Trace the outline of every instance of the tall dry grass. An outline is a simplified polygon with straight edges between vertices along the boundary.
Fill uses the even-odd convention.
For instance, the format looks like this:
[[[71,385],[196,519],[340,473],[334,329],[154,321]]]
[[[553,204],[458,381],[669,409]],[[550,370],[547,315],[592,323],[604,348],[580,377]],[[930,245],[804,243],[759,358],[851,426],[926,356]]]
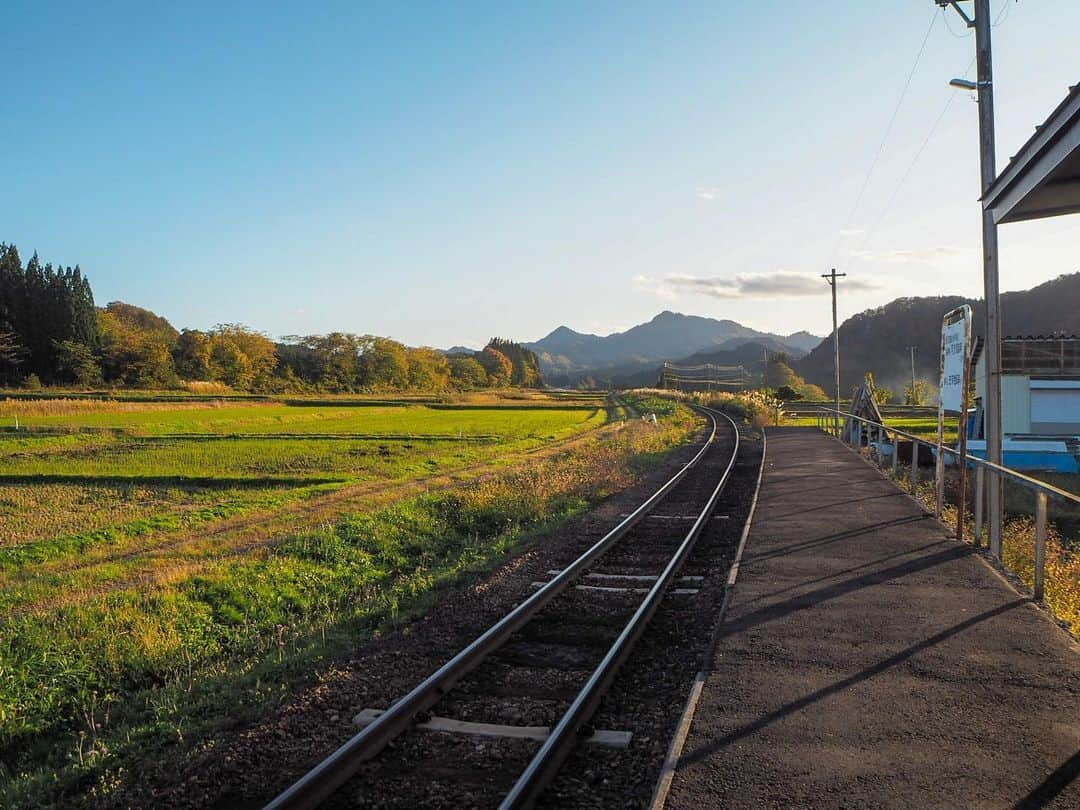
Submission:
[[[123,401],[100,399],[49,399],[27,400],[4,398],[0,400],[0,419],[9,419],[29,417],[46,417],[80,415],[96,413],[128,413],[150,411],[191,410],[212,409],[234,404],[221,400],[190,402],[157,402]],[[245,403],[245,408],[261,404],[261,403]]]
[[[1074,635],[1080,636],[1080,551],[1071,546],[1053,522],[1047,522],[1045,604],[1059,620],[1067,624]],[[1032,516],[1007,516],[1002,529],[1002,565],[1030,588],[1034,588],[1035,560],[1035,522]],[[920,482],[915,496],[929,512],[936,508],[936,489],[932,480]],[[950,494],[947,487],[946,500],[942,512],[942,520],[947,526],[956,527],[957,511],[955,504],[949,502]],[[969,510],[965,515],[965,537],[970,543],[974,537],[974,519]],[[901,485],[908,489],[906,472],[901,474]]]

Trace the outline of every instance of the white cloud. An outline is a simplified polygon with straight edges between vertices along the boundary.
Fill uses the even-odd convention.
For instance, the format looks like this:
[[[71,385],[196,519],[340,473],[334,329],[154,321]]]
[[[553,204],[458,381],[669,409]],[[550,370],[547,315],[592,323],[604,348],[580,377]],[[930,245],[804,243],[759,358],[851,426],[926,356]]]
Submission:
[[[871,250],[862,250],[852,251],[850,255],[861,260],[875,261],[893,264],[916,265],[935,265],[939,263],[964,254],[967,250],[954,246],[943,245],[912,249],[899,249],[879,251]]]
[[[694,293],[720,299],[767,298],[797,298],[828,294],[828,284],[817,275],[778,270],[770,273],[736,275],[730,278],[718,277],[700,277],[687,275],[671,274],[662,279],[654,279],[639,275],[634,278],[634,290],[648,292],[667,299],[675,298],[680,293]],[[845,289],[851,291],[868,291],[878,289],[880,285],[875,282],[862,279],[852,279],[843,281]]]
[[[848,238],[861,235],[865,233],[864,229],[852,228],[847,228],[839,230],[839,236],[842,238]]]
[[[713,201],[719,198],[721,189],[717,187],[700,187],[696,193],[699,198],[706,201]]]
[[[643,292],[651,294],[664,299],[670,300],[676,297],[674,291],[667,287],[662,280],[654,279],[640,274],[633,277],[633,289],[638,292]]]

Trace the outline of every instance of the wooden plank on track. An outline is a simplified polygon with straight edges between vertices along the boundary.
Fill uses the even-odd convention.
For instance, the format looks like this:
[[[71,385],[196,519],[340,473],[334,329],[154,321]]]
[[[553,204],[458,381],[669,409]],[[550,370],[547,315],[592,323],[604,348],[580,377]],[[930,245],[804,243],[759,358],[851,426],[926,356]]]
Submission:
[[[416,728],[423,730],[479,736],[524,739],[543,741],[550,735],[550,728],[545,726],[519,726],[472,722],[432,716],[428,721],[416,724]],[[601,729],[595,731],[592,735],[583,739],[586,743],[624,749],[628,747],[632,739],[632,732]],[[382,714],[385,710],[368,708],[363,710],[353,718],[354,724],[361,728],[366,727]]]
[[[584,578],[607,580],[622,580],[655,582],[658,576],[652,575],[618,574],[592,573],[584,574]],[[685,575],[679,577],[680,581],[687,582],[702,582],[705,576],[695,575]],[[562,573],[562,569],[549,569],[548,573],[553,576],[556,576]]]
[[[625,593],[631,593],[646,594],[651,590],[648,588],[626,587],[610,586],[588,585],[574,585],[575,590],[594,592]],[[693,588],[676,588],[668,591],[668,594],[675,595],[690,595],[697,594],[699,589]],[[539,588],[548,584],[547,582],[537,581],[531,582],[531,587],[535,588]]]

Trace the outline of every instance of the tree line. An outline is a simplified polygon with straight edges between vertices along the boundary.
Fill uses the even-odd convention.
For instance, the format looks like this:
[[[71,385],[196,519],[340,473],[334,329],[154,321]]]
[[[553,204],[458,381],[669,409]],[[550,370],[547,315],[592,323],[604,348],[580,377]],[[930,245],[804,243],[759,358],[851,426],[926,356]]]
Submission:
[[[164,318],[148,310],[119,301],[96,308],[90,283],[79,267],[43,266],[36,253],[24,266],[15,246],[0,243],[0,385],[33,387],[55,385],[175,388],[191,382],[219,383],[243,392],[294,392],[431,391],[513,386],[540,387],[543,383],[536,354],[515,342],[494,337],[482,351],[447,355],[428,347],[410,347],[385,337],[338,332],[322,335],[289,336],[277,343],[264,334],[240,324],[222,324],[208,330],[176,329]]]

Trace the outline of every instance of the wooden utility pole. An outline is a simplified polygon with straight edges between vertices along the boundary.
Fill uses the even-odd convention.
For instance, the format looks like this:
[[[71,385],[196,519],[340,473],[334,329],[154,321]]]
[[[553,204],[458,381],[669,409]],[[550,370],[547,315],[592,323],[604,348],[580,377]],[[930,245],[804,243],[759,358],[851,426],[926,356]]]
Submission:
[[[991,211],[983,207],[982,217],[985,312],[985,337],[986,377],[984,408],[986,416],[986,443],[988,460],[1000,466],[1003,462],[1003,422],[1001,388],[1001,337],[997,226]],[[992,65],[990,0],[975,0],[975,19],[980,143],[981,193],[985,194],[996,178],[996,160]],[[990,552],[999,559],[1001,555],[1003,506],[1002,501],[1002,483],[999,476],[991,475],[988,494]]]
[[[1003,428],[1001,386],[1001,334],[997,227],[991,211],[980,205],[982,218],[983,267],[985,310],[985,343],[983,351],[986,361],[985,395],[983,402],[987,460],[1002,465]],[[959,0],[934,0],[941,7],[951,6],[975,33],[977,72],[976,90],[978,103],[980,160],[980,197],[984,195],[996,177],[996,158],[992,63],[990,0],[973,0],[973,18],[969,17],[958,4]],[[1002,534],[1002,483],[1000,477],[991,472],[987,481],[987,503],[990,552],[1000,559]]]
[[[835,268],[832,268],[830,273],[821,275],[830,283],[832,298],[833,343],[834,353],[834,374],[835,396],[835,408],[837,412],[834,416],[834,420],[837,434],[839,434],[840,388],[839,353],[839,343],[837,313],[837,278],[846,277],[846,273],[837,273]]]

